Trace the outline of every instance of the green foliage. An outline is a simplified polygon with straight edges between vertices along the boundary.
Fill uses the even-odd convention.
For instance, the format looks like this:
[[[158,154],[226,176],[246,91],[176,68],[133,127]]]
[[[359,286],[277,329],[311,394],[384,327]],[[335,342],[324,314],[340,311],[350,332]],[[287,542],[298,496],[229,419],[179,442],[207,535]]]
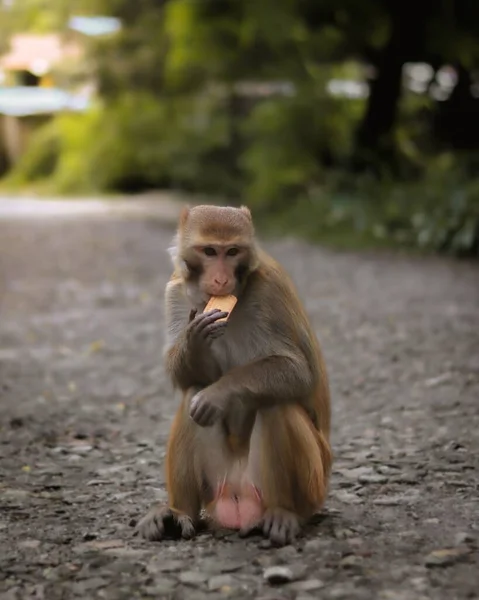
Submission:
[[[16,180],[34,181],[51,174],[53,184],[62,193],[124,189],[128,190],[173,185],[186,189],[217,193],[221,191],[233,192],[234,184],[225,173],[224,158],[228,142],[229,129],[221,98],[206,96],[172,102],[160,102],[148,94],[130,93],[107,105],[100,104],[86,114],[72,114],[60,115],[34,135],[29,149],[15,169]]]
[[[24,0],[0,24],[0,32],[6,35],[20,25],[39,32],[62,26],[69,11],[77,9],[118,16],[124,24],[118,35],[89,42],[89,58],[93,60],[100,101],[87,115],[61,115],[39,130],[13,175],[17,181],[41,181],[47,178],[59,192],[131,191],[152,187],[170,187],[248,202],[258,216],[277,226],[285,225],[315,239],[340,238],[456,252],[476,252],[479,243],[478,186],[470,182],[465,168],[440,151],[436,140],[438,104],[430,96],[404,90],[398,95],[400,71],[390,45],[404,62],[457,62],[471,72],[479,64],[478,7],[464,0],[435,7],[433,2],[423,3],[411,23],[411,37],[403,33],[411,18],[406,5],[376,0],[314,0],[262,0],[256,3],[231,0],[62,0]],[[371,86],[369,97],[363,100],[333,97],[325,91],[332,77],[362,82],[372,70],[382,85]],[[237,89],[246,82],[255,87],[284,82],[293,92],[289,94],[245,94]],[[375,177],[348,173],[348,167],[375,169]],[[466,129],[456,114],[454,124],[456,132]]]
[[[245,193],[250,203],[262,210],[270,210],[287,204],[297,195],[306,192],[310,187],[318,184],[324,177],[324,170],[321,165],[325,155],[336,162],[344,161],[352,149],[354,128],[360,117],[362,109],[362,102],[352,101],[334,101],[322,93],[304,92],[300,91],[298,95],[288,98],[274,98],[257,105],[244,125],[244,132],[247,138],[246,149],[241,160],[247,182]]]
[[[469,177],[465,171],[451,155],[442,155],[431,161],[423,176],[415,181],[401,183],[393,180],[379,180],[366,176],[352,180],[349,175],[342,173],[329,174],[325,184],[298,198],[287,207],[268,215],[270,226],[274,232],[295,231],[312,240],[325,242],[330,241],[335,245],[354,246],[390,246],[448,253],[456,255],[479,255],[479,182]]]
[[[32,134],[31,139],[26,151],[16,169],[9,175],[8,184],[14,185],[18,185],[24,182],[28,182],[42,180],[51,176],[60,157],[60,138],[57,121],[50,121],[42,126]]]

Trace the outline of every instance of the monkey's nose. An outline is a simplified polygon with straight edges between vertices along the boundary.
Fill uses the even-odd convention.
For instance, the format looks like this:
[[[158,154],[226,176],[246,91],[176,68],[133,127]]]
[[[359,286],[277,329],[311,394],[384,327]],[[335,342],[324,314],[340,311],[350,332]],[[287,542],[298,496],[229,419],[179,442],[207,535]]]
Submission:
[[[222,277],[217,277],[214,279],[214,283],[221,289],[225,287],[226,287],[229,282],[229,280],[227,277],[221,278]]]

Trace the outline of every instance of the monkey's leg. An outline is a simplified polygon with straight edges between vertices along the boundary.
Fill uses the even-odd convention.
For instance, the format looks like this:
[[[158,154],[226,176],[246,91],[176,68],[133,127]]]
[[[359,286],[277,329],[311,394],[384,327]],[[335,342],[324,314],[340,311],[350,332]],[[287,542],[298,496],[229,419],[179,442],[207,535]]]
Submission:
[[[167,535],[180,536],[186,539],[193,537],[195,533],[195,524],[198,520],[201,507],[201,496],[200,479],[197,474],[196,464],[201,461],[200,449],[196,436],[197,425],[189,418],[189,401],[194,393],[199,390],[193,389],[186,394],[173,422],[168,442],[166,461],[166,480],[168,495],[168,505],[158,504],[154,505],[140,521],[137,527],[141,536],[149,540],[155,541],[163,539]]]
[[[329,445],[321,433],[316,430],[302,408],[294,405],[288,405],[258,412],[250,443],[250,452],[248,466],[248,474],[259,489],[264,507],[264,515],[255,523],[242,525],[242,535],[260,526],[265,534],[275,543],[281,545],[293,541],[305,520],[311,516],[324,503],[330,471],[331,455]]]

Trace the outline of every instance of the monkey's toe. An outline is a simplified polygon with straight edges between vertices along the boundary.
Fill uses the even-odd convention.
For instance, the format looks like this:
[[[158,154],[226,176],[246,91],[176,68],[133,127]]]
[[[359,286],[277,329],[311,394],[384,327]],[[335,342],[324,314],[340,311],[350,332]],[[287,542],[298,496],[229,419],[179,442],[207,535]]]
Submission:
[[[181,537],[185,539],[190,539],[194,537],[195,533],[195,528],[192,522],[191,518],[186,515],[180,515],[182,516],[177,516],[175,520],[178,524],[181,530]]]
[[[221,414],[220,408],[209,402],[202,396],[202,392],[198,392],[192,399],[190,407],[190,417],[200,426],[205,427],[213,425],[219,418]]]
[[[269,509],[265,512],[263,524],[263,532],[274,544],[282,546],[294,541],[300,530],[300,525],[298,517],[295,514],[283,509],[277,508],[275,509]]]
[[[195,533],[195,529],[191,519],[188,515],[179,514],[168,507],[162,506],[156,506],[151,509],[140,521],[137,526],[140,536],[149,541],[160,541],[166,537],[171,538],[177,538],[182,537],[185,539],[191,539]]]

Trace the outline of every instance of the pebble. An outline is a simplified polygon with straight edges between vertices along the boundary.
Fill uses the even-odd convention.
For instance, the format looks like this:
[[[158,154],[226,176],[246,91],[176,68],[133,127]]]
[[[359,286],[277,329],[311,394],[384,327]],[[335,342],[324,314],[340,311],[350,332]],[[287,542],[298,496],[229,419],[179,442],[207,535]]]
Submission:
[[[308,592],[320,589],[325,586],[324,582],[318,579],[309,579],[307,580],[294,582],[289,586],[291,590],[298,592]]]
[[[318,552],[322,550],[325,546],[329,546],[329,542],[325,540],[319,539],[315,539],[313,540],[309,540],[305,543],[304,547],[304,551],[307,552]]]
[[[201,570],[208,573],[212,574],[229,573],[237,571],[241,569],[245,565],[245,561],[241,560],[223,560],[219,561],[217,558],[213,558],[204,560],[201,564]]]
[[[292,581],[294,576],[292,571],[290,568],[283,566],[273,566],[265,569],[263,576],[266,581],[273,585],[287,583]]]
[[[461,532],[457,534],[456,535],[454,539],[455,546],[460,546],[466,544],[471,544],[475,542],[475,540],[474,536],[467,532]]]
[[[146,565],[147,572],[153,575],[157,573],[176,573],[180,571],[186,564],[181,560],[161,560],[156,557]]]
[[[417,501],[419,494],[407,493],[403,494],[396,494],[379,496],[373,500],[373,504],[377,505],[388,506],[392,506],[405,505],[413,503]]]
[[[288,562],[289,561],[298,557],[298,551],[293,546],[289,545],[281,548],[276,551],[276,557],[282,561]]]
[[[146,593],[153,596],[160,596],[164,594],[167,594],[173,590],[174,590],[178,583],[174,580],[163,578],[153,585],[149,586],[145,588]]]
[[[385,476],[377,473],[373,473],[369,474],[361,475],[358,478],[359,483],[364,484],[382,484],[388,482],[388,477]]]
[[[436,550],[432,552],[426,557],[424,562],[427,567],[443,567],[451,565],[457,562],[465,555],[465,552],[459,549],[454,548],[452,549],[444,549]]]
[[[75,594],[82,595],[84,598],[89,596],[88,592],[108,585],[108,581],[101,577],[93,577],[93,578],[82,580],[83,581],[74,582],[72,587]]]
[[[363,562],[362,558],[356,555],[351,554],[344,557],[340,562],[340,566],[344,567],[345,568],[352,568],[356,567],[361,566]]]
[[[28,549],[35,549],[39,547],[41,543],[40,540],[30,539],[32,540],[25,540],[19,543],[19,547],[21,548]]]
[[[211,591],[216,591],[218,590],[225,591],[224,588],[230,588],[234,586],[235,581],[231,575],[219,575],[211,578],[208,582],[208,589]]]
[[[365,502],[358,495],[350,492],[342,491],[344,490],[340,490],[330,494],[342,503],[350,505],[355,505],[362,504]]]
[[[197,571],[187,571],[180,573],[178,578],[180,582],[189,585],[199,585],[205,582],[209,577],[205,574]]]

